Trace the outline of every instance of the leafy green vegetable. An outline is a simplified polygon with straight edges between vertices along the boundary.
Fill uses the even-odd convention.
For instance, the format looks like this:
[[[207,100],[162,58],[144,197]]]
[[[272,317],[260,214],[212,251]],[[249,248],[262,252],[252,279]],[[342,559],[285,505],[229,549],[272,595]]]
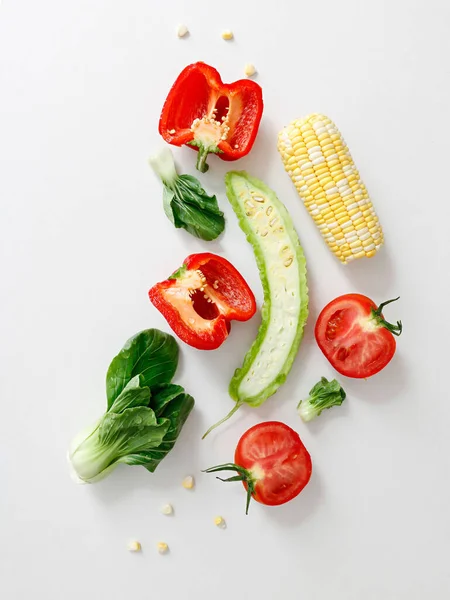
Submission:
[[[195,177],[186,174],[178,175],[176,171],[172,153],[169,148],[163,148],[160,153],[150,159],[150,163],[156,173],[161,179],[164,185],[163,198],[164,211],[166,215],[176,228],[183,228],[194,236],[207,241],[217,238],[224,231],[225,223],[223,214],[220,210],[215,196],[209,196]]]
[[[105,477],[120,463],[145,466],[152,473],[161,461],[173,447],[184,424],[194,405],[194,399],[180,386],[169,383],[175,372],[178,360],[178,346],[173,337],[154,328],[141,332],[129,340],[121,351],[112,361],[108,371],[107,380],[108,407],[106,413],[90,428],[75,439],[69,451],[70,461],[79,479],[87,483],[92,483]]]
[[[333,406],[337,406],[342,404],[346,397],[346,393],[336,379],[329,381],[323,376],[320,381],[310,390],[309,397],[305,400],[301,400],[297,407],[299,414],[303,421],[308,422],[321,414],[322,410],[328,409]]]
[[[129,339],[119,353],[112,361],[109,367],[106,378],[106,384],[108,404],[108,411],[116,399],[132,378],[139,374],[141,376],[140,385],[149,387],[170,382],[175,374],[177,368],[179,351],[177,343],[173,336],[156,329],[147,329]]]
[[[149,387],[142,384],[143,380],[143,375],[137,375],[131,379],[114,401],[108,410],[112,413],[120,414],[123,410],[137,406],[149,406],[151,394]]]
[[[154,391],[152,398],[152,406],[157,416],[169,421],[169,427],[165,436],[161,444],[156,448],[129,455],[122,461],[132,465],[141,465],[151,472],[153,472],[161,461],[173,447],[180,433],[182,428],[194,405],[194,399],[189,395],[185,393],[183,387],[171,384]]]

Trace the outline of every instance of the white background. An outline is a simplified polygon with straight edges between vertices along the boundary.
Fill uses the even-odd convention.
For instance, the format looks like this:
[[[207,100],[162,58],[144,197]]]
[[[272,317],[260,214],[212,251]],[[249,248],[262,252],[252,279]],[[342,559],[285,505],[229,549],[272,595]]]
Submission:
[[[0,596],[6,600],[123,598],[260,599],[301,598],[308,600],[443,600],[449,598],[450,464],[448,377],[449,209],[450,5],[447,0],[361,2],[350,0],[313,2],[97,0],[4,0],[0,8],[0,161],[1,235]],[[245,168],[273,188],[291,212],[307,256],[311,303],[305,339],[286,385],[260,409],[245,408],[204,443],[199,435],[233,406],[226,387],[257,331],[259,316],[245,324],[234,324],[229,340],[216,352],[201,352],[184,346],[177,379],[198,401],[175,449],[153,476],[141,468],[120,467],[109,479],[92,486],[76,486],[69,477],[65,451],[72,436],[104,412],[104,379],[108,364],[129,336],[146,327],[169,328],[147,299],[147,289],[170,274],[189,253],[206,250],[223,254],[241,270],[261,301],[261,289],[254,259],[224,194],[223,175],[230,168]],[[216,194],[227,219],[226,231],[217,243],[204,243],[173,227],[163,214],[161,186],[147,164],[147,156],[163,143],[156,129],[163,100],[182,67],[201,59],[218,68],[226,82],[242,77],[245,62],[255,63],[265,102],[264,118],[251,156],[231,165],[211,156],[209,173],[200,177],[207,190]],[[384,226],[386,245],[377,257],[344,267],[330,254],[284,171],[276,149],[276,133],[293,118],[320,111],[334,119],[345,136]],[[385,311],[389,319],[403,319],[404,329],[395,358],[382,373],[367,381],[344,380],[349,400],[306,427],[296,415],[295,406],[321,376],[335,375],[313,341],[313,325],[320,309],[335,296],[356,290],[380,301],[400,295],[401,300]],[[246,518],[244,492],[240,485],[222,484],[199,470],[232,459],[237,440],[249,426],[266,419],[280,419],[296,429],[312,455],[314,470],[310,484],[296,500],[278,509],[254,504]],[[180,171],[195,174],[193,150],[174,149]],[[186,492],[180,482],[187,473],[196,475],[196,491]],[[162,502],[173,502],[177,516],[167,519],[158,512]],[[142,555],[129,554],[126,543],[132,538],[142,541]],[[180,41],[175,34],[177,23],[187,23],[192,35]],[[170,544],[171,554],[158,556],[155,546],[160,539]],[[212,522],[217,513],[227,518],[228,530],[220,531]],[[232,28],[236,39],[229,44],[219,37],[222,29]]]

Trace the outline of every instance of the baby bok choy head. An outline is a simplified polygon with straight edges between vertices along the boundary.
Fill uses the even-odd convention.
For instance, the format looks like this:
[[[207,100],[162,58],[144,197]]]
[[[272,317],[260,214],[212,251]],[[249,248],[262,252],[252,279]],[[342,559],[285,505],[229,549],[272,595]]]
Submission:
[[[323,410],[342,404],[346,397],[346,393],[336,379],[329,381],[323,376],[320,381],[310,390],[309,397],[305,400],[301,400],[297,408],[299,414],[303,421],[308,422],[320,415]]]
[[[105,477],[120,463],[143,466],[152,473],[161,461],[173,447],[182,428],[194,405],[194,400],[181,386],[170,383],[176,371],[178,360],[178,345],[172,336],[155,329],[149,329],[139,333],[128,341],[120,352],[112,361],[107,373],[107,411],[93,426],[76,437],[69,448],[69,459],[75,473],[81,482],[92,483]]]

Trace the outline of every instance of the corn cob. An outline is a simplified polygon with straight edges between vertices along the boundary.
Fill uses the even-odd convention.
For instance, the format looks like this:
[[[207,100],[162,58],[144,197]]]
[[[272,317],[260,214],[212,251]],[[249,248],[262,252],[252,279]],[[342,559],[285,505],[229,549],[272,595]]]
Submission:
[[[319,114],[313,114],[303,119],[295,120],[279,133],[278,148],[286,170],[293,181],[306,207],[318,226],[331,251],[344,263],[364,256],[371,257],[378,251],[384,240],[382,230],[364,184],[361,180],[346,144],[334,123],[326,116]]]

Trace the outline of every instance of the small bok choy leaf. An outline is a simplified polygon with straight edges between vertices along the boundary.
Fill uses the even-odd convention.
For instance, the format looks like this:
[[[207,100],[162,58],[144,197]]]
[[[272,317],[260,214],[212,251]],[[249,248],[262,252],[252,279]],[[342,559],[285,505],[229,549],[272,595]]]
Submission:
[[[223,232],[225,225],[224,215],[220,210],[215,196],[209,196],[202,187],[198,179],[190,175],[185,174],[179,175],[176,170],[172,153],[169,148],[163,147],[159,153],[150,158],[149,162],[155,172],[160,178],[164,186],[163,197],[164,210],[166,215],[176,228],[183,228],[191,234],[203,240],[210,241],[216,238]]]
[[[149,329],[138,334],[129,340],[121,351],[112,361],[107,374],[107,411],[94,425],[74,440],[69,451],[70,463],[80,481],[90,484],[105,477],[119,464],[142,465],[152,473],[161,461],[173,447],[182,428],[194,405],[194,401],[181,386],[170,384],[178,363],[178,345],[172,336],[154,329]]]
[[[341,405],[346,398],[346,394],[344,390],[336,379],[329,381],[323,376],[320,381],[310,390],[309,397],[305,400],[301,400],[297,408],[299,414],[303,421],[308,422],[320,415],[323,410],[336,406]]]

